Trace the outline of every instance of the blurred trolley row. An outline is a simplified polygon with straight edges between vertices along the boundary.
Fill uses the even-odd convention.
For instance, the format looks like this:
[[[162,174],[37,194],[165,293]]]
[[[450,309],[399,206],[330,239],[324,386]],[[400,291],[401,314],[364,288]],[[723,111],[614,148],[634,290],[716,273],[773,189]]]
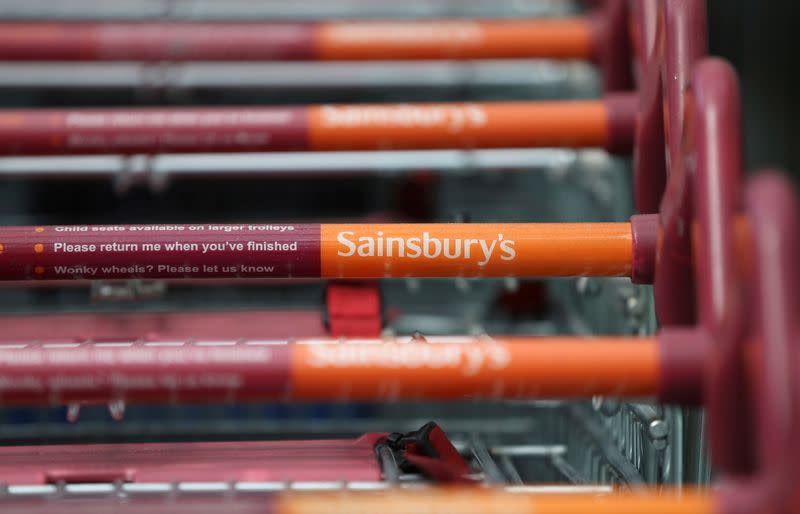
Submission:
[[[704,2],[691,0],[458,2],[447,0],[307,2],[165,0],[136,2],[0,2],[0,179],[0,321],[0,500],[9,510],[157,511],[402,512],[796,512],[798,501],[793,434],[799,422],[800,386],[797,379],[798,206],[792,188],[775,170],[744,175],[737,79],[728,63],[708,56]]]

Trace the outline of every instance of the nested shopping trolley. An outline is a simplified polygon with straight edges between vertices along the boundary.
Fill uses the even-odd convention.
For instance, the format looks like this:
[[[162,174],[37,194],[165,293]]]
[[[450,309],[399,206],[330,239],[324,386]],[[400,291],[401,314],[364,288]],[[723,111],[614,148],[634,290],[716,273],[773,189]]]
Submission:
[[[222,108],[17,108],[0,113],[0,147],[15,177],[36,169],[53,180],[60,162],[77,168],[100,162],[96,176],[114,175],[114,166],[138,158],[145,167],[178,152],[187,164],[249,156],[252,171],[271,151],[275,170],[285,159],[299,169],[346,171],[348,160],[371,159],[379,176],[405,155],[492,170],[445,178],[434,203],[453,203],[452,191],[484,202],[480,208],[528,212],[531,195],[539,200],[538,215],[581,211],[570,223],[482,222],[435,223],[390,215],[324,222],[189,222],[166,220],[145,224],[25,223],[0,227],[0,280],[29,291],[99,280],[98,298],[189,282],[188,297],[225,295],[216,311],[93,313],[4,316],[8,335],[0,346],[0,401],[8,408],[61,406],[38,416],[61,415],[76,423],[30,421],[4,425],[0,435],[19,444],[4,449],[4,501],[36,510],[61,500],[67,508],[151,509],[166,505],[213,510],[271,508],[285,512],[567,510],[710,512],[786,510],[798,500],[791,439],[800,401],[796,378],[797,204],[783,177],[768,170],[745,182],[741,157],[740,104],[735,73],[725,61],[707,57],[705,11],[701,2],[606,2],[596,12],[564,20],[305,23],[294,25],[36,23],[9,26],[7,59],[84,61],[145,60],[408,60],[547,57],[593,60],[603,65],[605,99],[343,104]],[[294,307],[247,313],[226,310],[245,296],[236,286],[265,287],[264,298],[283,304],[303,298],[303,291],[274,289],[297,283],[320,293],[325,282],[321,313]],[[572,149],[597,147],[633,158],[633,166],[608,170],[608,154]],[[168,439],[244,437],[271,442],[164,442]],[[537,157],[547,162],[508,175],[497,170],[518,163]],[[207,37],[209,29],[231,35],[229,47]],[[128,441],[92,446],[75,445],[90,438]],[[712,490],[708,445],[714,468],[724,477]],[[219,182],[235,180],[236,173],[208,173]],[[625,205],[632,185],[636,216]],[[540,277],[567,279],[543,286]],[[63,444],[31,447],[44,439]],[[427,178],[412,185],[433,187]]]

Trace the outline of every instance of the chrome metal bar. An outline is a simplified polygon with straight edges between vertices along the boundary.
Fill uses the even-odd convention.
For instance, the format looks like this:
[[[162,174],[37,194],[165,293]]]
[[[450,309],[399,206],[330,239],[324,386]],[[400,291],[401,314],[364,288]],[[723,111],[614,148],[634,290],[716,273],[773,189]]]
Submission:
[[[407,0],[401,3],[385,0],[307,0],[303,2],[288,2],[284,0],[229,0],[222,2],[211,0],[114,0],[72,0],[68,2],[54,2],[50,0],[1,0],[0,5],[0,17],[11,19],[115,19],[138,20],[173,19],[200,20],[247,20],[260,19],[283,20],[314,20],[339,17],[356,18],[386,17],[395,18],[488,16],[497,17],[561,15],[577,12],[576,2],[567,0],[497,0],[490,2],[475,0]]]
[[[556,86],[565,88],[563,95],[578,94],[598,81],[598,74],[591,64],[580,62],[559,62],[540,60],[486,60],[470,62],[440,61],[423,62],[381,61],[352,63],[296,62],[173,63],[149,64],[126,62],[103,63],[13,62],[0,62],[0,88],[114,89],[129,88],[160,89],[178,93],[199,89],[239,90],[258,89],[262,95],[272,89],[298,88],[313,89],[360,88],[405,89],[419,87],[462,87],[521,86],[529,88]]]
[[[0,158],[0,177],[19,179],[53,179],[72,180],[107,179],[114,180],[118,191],[123,192],[135,185],[146,185],[157,192],[167,188],[171,179],[190,178],[232,177],[253,178],[295,175],[398,175],[421,170],[432,170],[442,174],[459,175],[480,170],[492,170],[539,169],[548,170],[569,168],[575,164],[578,152],[567,149],[504,149],[467,151],[459,150],[286,153],[196,154],[168,154],[152,156],[67,156],[45,157],[12,157]]]

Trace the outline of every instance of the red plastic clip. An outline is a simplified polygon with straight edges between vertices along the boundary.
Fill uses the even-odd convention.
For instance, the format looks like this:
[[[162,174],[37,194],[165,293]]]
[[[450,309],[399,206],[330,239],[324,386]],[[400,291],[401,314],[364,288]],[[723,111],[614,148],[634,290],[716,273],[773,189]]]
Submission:
[[[382,300],[378,283],[374,282],[364,283],[331,283],[326,290],[326,299],[325,312],[327,316],[326,323],[329,334],[333,337],[376,337],[380,336],[383,324],[383,315]]]
[[[416,471],[421,472],[429,478],[440,483],[470,483],[475,481],[470,478],[472,471],[469,465],[458,452],[442,429],[435,422],[429,422],[418,430],[404,434],[398,433],[390,434],[380,442],[387,445],[394,453],[399,469],[405,472]]]

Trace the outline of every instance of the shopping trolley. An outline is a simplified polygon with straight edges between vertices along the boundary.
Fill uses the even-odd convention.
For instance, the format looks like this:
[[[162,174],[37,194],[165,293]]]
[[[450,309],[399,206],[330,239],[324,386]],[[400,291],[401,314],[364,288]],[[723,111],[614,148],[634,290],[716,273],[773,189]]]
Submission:
[[[489,483],[527,483],[531,479],[599,484],[675,484],[707,482],[709,473],[702,441],[704,418],[691,411],[645,403],[622,403],[604,396],[657,396],[671,403],[708,405],[715,464],[732,476],[750,479],[749,487],[722,490],[719,500],[706,495],[541,499],[482,491],[346,495],[286,494],[275,507],[293,512],[366,509],[500,509],[630,508],[703,511],[787,504],[794,485],[784,444],[791,433],[796,393],[787,372],[795,357],[791,260],[796,254],[793,201],[778,177],[764,176],[747,185],[746,210],[741,209],[738,96],[730,67],[716,60],[704,60],[704,16],[699,4],[689,2],[645,3],[636,5],[639,94],[635,125],[633,96],[623,103],[513,106],[503,115],[493,117],[495,106],[465,105],[460,116],[500,120],[498,131],[466,130],[457,137],[437,129],[377,130],[402,120],[442,120],[452,107],[330,107],[327,117],[345,120],[329,137],[311,126],[311,150],[466,145],[636,145],[635,185],[638,214],[627,223],[579,225],[391,225],[387,224],[281,225],[170,224],[97,226],[72,225],[12,227],[2,230],[4,255],[13,263],[3,269],[6,280],[68,280],[99,277],[170,278],[287,276],[311,278],[581,276],[572,290],[555,289],[560,295],[579,294],[580,302],[565,302],[571,309],[593,296],[596,308],[615,293],[626,327],[637,333],[651,332],[648,293],[631,288],[628,279],[599,282],[585,276],[628,276],[635,282],[655,282],[655,308],[663,328],[656,339],[597,342],[505,342],[493,336],[440,342],[421,333],[404,342],[377,339],[348,342],[315,339],[293,342],[242,338],[208,341],[194,334],[177,341],[138,335],[135,341],[103,340],[12,343],[6,346],[7,402],[68,404],[73,415],[78,404],[98,400],[118,414],[126,402],[210,398],[369,399],[447,399],[471,396],[520,400],[538,396],[605,395],[589,404],[541,402],[494,406],[504,427],[522,421],[521,429],[495,435],[478,427],[449,429],[449,408],[431,407],[460,449]],[[68,151],[61,141],[63,111],[9,113],[32,136],[12,151]],[[523,108],[552,108],[554,124],[517,140]],[[84,114],[131,125],[149,135],[141,116],[119,111]],[[169,363],[170,383],[150,390],[124,377],[152,373],[150,383],[165,375],[158,363]],[[252,258],[261,243],[292,255],[272,260]],[[579,332],[593,331],[586,319],[567,311],[563,319]],[[92,385],[64,390],[47,381],[58,368],[68,383]],[[172,114],[168,111],[144,111],[153,126]],[[742,409],[753,409],[752,424],[735,424]],[[219,382],[197,383],[196,364]],[[530,433],[557,441],[553,445],[530,444]],[[26,391],[12,388],[37,375],[42,380]],[[468,422],[475,406],[451,408]],[[96,132],[67,132],[68,136],[93,140]],[[138,143],[130,151],[173,148]],[[213,111],[184,111],[196,121]],[[38,493],[61,494],[70,488],[57,486]],[[752,253],[755,269],[736,258]],[[337,430],[348,431],[359,425],[347,419]],[[116,498],[125,484],[104,488]],[[766,366],[754,381],[748,369]],[[310,488],[349,488],[344,482]],[[140,252],[161,258],[154,267]],[[409,410],[417,416],[427,407],[415,405]],[[238,236],[250,232],[269,242]],[[689,226],[701,235],[693,245]],[[41,129],[49,115],[54,129]],[[216,491],[235,491],[225,482]]]

